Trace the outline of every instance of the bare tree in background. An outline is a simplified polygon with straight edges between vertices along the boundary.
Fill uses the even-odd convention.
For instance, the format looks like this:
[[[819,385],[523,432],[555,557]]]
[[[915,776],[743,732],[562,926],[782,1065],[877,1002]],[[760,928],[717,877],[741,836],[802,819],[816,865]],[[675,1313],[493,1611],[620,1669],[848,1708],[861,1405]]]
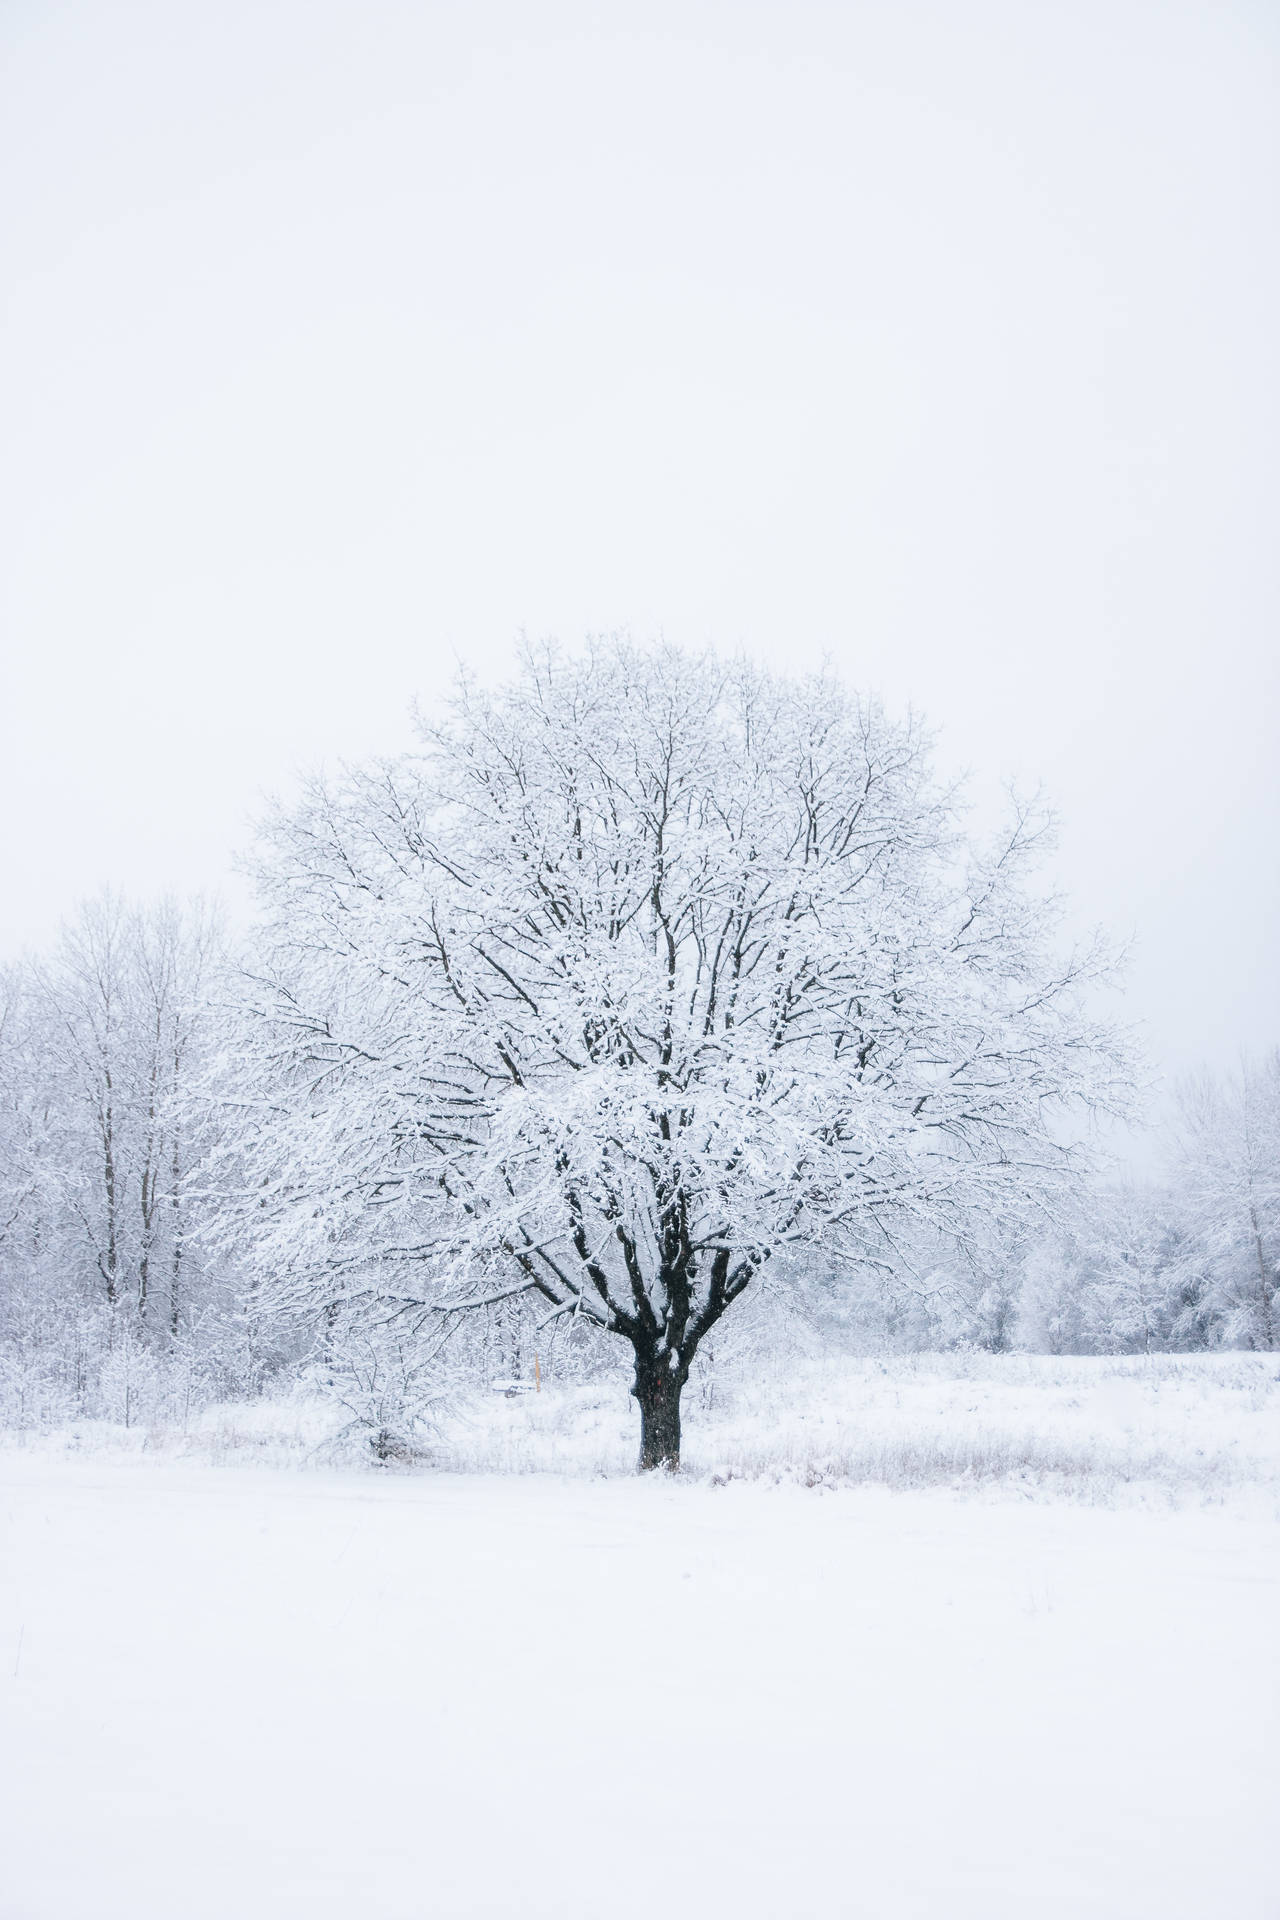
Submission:
[[[1272,1351],[1277,1345],[1277,1284],[1280,1279],[1280,1052],[1273,1052],[1258,1065],[1245,1062],[1222,1082],[1205,1076],[1182,1089],[1177,1130],[1178,1197],[1216,1274],[1232,1336],[1253,1346]]]
[[[109,894],[86,904],[66,927],[54,955],[32,968],[32,1014],[41,1023],[37,1044],[56,1114],[56,1138],[50,1140],[49,1177],[60,1190],[63,1214],[79,1225],[79,1239],[95,1267],[107,1305],[114,1306],[125,1289],[136,1228],[128,1198],[137,1160],[136,1035],[130,962],[134,933],[124,904]]]
[[[103,1382],[110,1372],[123,1382],[125,1415],[138,1403],[139,1382],[178,1362],[194,1363],[184,1317],[194,1208],[188,1170],[206,1151],[207,1121],[191,1090],[208,1050],[214,1018],[206,990],[220,950],[215,918],[198,902],[141,909],[108,894],[83,906],[48,955],[11,968],[4,981],[0,1020],[0,1333],[6,1401],[78,1412],[113,1402]]]

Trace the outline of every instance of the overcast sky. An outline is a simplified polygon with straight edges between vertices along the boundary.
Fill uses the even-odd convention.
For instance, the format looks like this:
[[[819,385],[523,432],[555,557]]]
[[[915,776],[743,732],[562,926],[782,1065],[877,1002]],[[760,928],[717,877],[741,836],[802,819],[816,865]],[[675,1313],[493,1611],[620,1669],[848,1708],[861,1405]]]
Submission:
[[[1126,1002],[1166,1073],[1280,1040],[1280,698],[1277,673],[1280,12],[1269,0],[944,0],[388,4],[383,0],[7,0],[3,13],[5,643],[0,754],[2,952],[46,939],[77,898],[108,883],[136,892],[223,887],[263,790],[287,785],[292,768],[405,744],[410,698],[432,699],[458,657],[494,671],[521,630],[569,639],[617,626],[800,665],[830,654],[850,679],[931,716],[947,768],[973,768],[980,797],[1005,776],[1044,781],[1065,819],[1058,871],[1082,918],[1137,937]]]

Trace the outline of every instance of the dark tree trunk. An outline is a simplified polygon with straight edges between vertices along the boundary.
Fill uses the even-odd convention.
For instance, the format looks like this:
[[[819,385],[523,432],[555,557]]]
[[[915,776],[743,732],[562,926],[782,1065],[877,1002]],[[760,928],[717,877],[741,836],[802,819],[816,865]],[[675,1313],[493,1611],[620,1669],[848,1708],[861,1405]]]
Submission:
[[[171,1163],[171,1191],[172,1237],[169,1306],[170,1333],[175,1340],[178,1336],[180,1323],[180,1289],[183,1248],[181,1226],[180,1180],[181,1162],[179,1138],[175,1131]]]
[[[1268,1273],[1268,1266],[1256,1204],[1250,1204],[1250,1216],[1259,1276],[1259,1293],[1261,1312],[1262,1345],[1267,1350],[1275,1350],[1275,1334],[1273,1312],[1273,1290]]]
[[[638,1469],[644,1471],[662,1468],[673,1472],[679,1468],[681,1436],[680,1403],[682,1390],[688,1375],[688,1366],[679,1355],[669,1352],[641,1352],[636,1353],[635,1380],[631,1391],[638,1402],[641,1418],[641,1438]]]
[[[104,1175],[106,1214],[106,1251],[105,1266],[100,1265],[106,1285],[106,1296],[109,1304],[115,1304],[118,1288],[118,1258],[116,1204],[116,1165],[114,1149],[114,1117],[112,1099],[113,1089],[111,1076],[108,1072],[105,1077],[106,1098],[101,1120],[101,1132],[104,1160]]]

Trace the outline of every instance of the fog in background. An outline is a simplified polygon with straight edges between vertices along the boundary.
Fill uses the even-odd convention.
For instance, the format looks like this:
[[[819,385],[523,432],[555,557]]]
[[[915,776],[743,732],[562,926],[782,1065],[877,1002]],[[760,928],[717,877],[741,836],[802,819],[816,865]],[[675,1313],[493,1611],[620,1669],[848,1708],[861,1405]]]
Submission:
[[[1267,4],[1015,3],[564,4],[9,3],[3,12],[5,634],[0,755],[2,953],[47,939],[81,894],[219,888],[244,906],[231,866],[264,790],[288,786],[292,769],[406,745],[410,699],[431,703],[459,659],[499,672],[519,630],[566,640],[614,627],[804,667],[828,655],[849,680],[924,709],[986,808],[1006,777],[1044,782],[1065,820],[1057,872],[1078,919],[1136,937],[1126,1002],[1166,1075],[1280,1040],[1280,707],[1277,670],[1278,13]]]

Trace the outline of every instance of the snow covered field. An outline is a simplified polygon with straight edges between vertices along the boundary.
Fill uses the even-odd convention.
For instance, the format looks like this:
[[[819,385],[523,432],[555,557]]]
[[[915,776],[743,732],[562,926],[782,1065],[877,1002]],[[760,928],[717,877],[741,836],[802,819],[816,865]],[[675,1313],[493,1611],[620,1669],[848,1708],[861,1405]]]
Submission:
[[[185,1460],[149,1435],[86,1435],[0,1450],[2,1758],[0,1908],[5,1920],[445,1920],[556,1916],[564,1920],[843,1920],[1085,1920],[1258,1920],[1280,1913],[1274,1818],[1280,1775],[1276,1690],[1275,1363],[1230,1355],[1139,1375],[1098,1362],[895,1362],[878,1391],[840,1409],[839,1368],[813,1378],[806,1403],[690,1420],[701,1475],[682,1482],[593,1477],[584,1426],[607,1454],[626,1436],[571,1393],[501,1404],[493,1430],[471,1430],[470,1467],[503,1444],[528,1468],[557,1447],[576,1474],[380,1473],[209,1463],[213,1428]],[[932,1492],[840,1485],[833,1446],[859,1431],[892,1486],[953,1450]],[[1044,1468],[987,1464],[1036,1431]],[[766,1466],[764,1483],[724,1478],[746,1469],[751,1446]],[[818,1486],[803,1485],[821,1451],[832,1469]],[[1048,1469],[1075,1449],[1075,1478]]]

